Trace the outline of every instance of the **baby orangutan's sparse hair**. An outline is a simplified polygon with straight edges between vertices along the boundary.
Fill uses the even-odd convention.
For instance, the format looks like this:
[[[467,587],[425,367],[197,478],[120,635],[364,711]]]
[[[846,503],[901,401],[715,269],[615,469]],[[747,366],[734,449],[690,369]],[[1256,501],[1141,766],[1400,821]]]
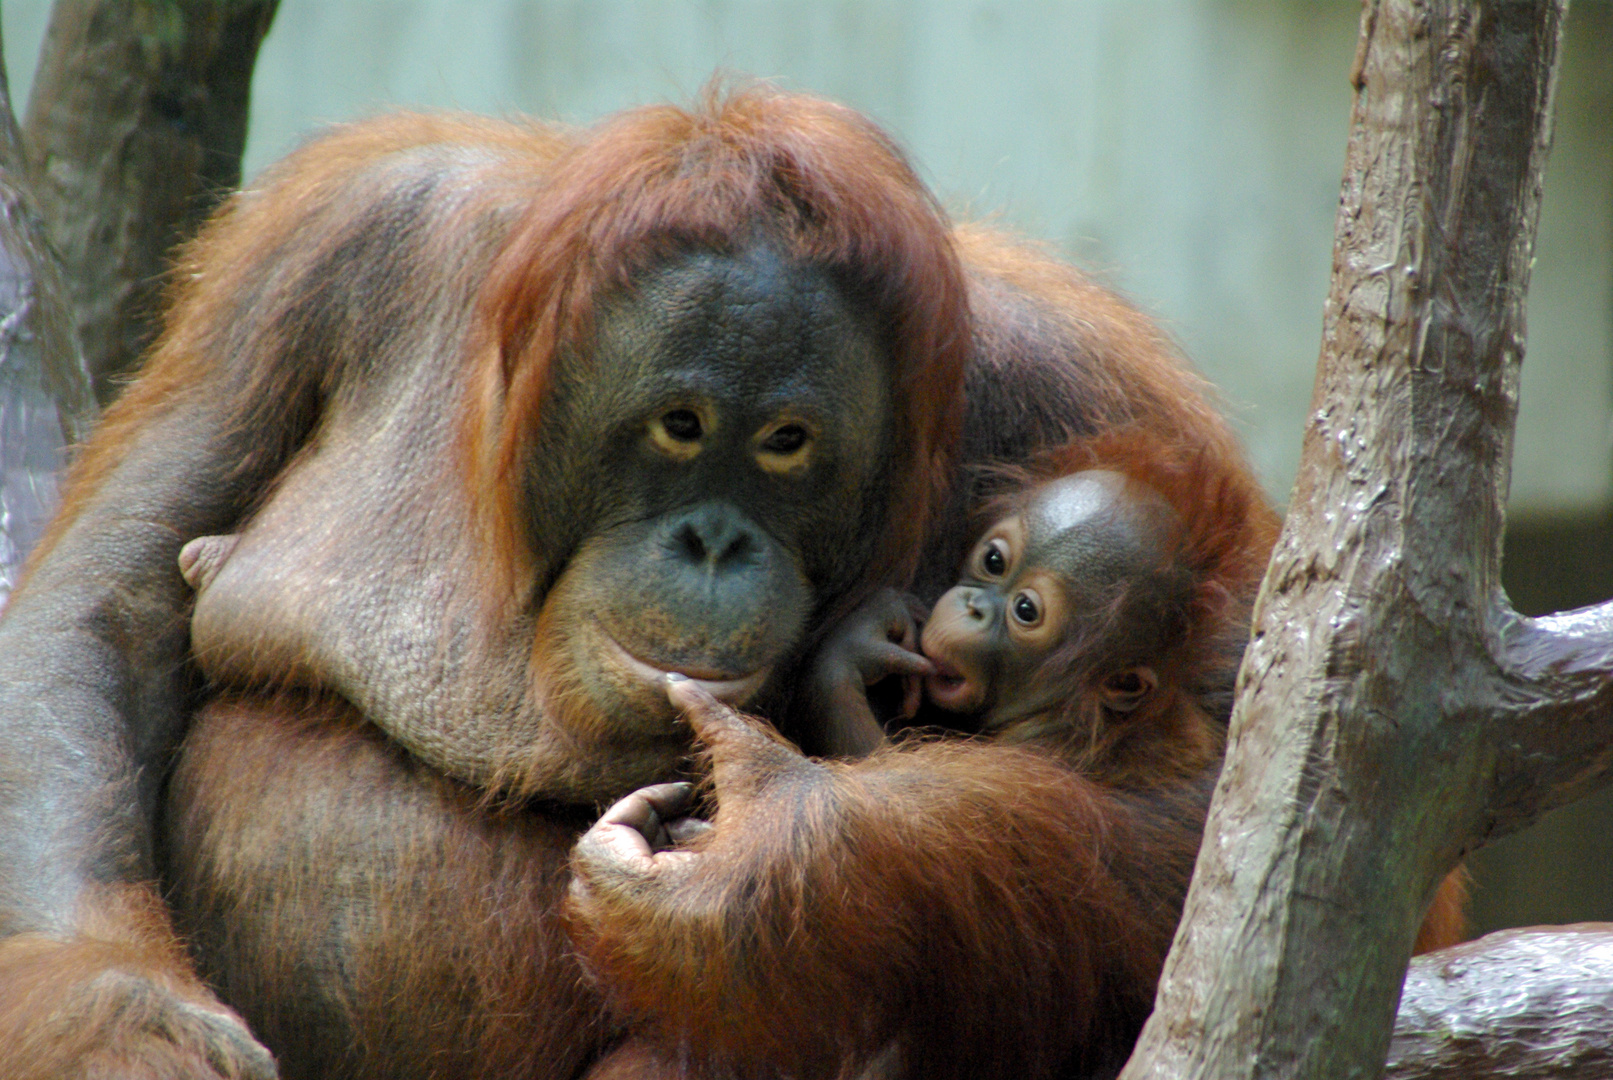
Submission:
[[[1227,708],[1253,596],[1273,537],[1269,515],[1250,477],[1207,453],[1162,445],[1157,437],[1122,431],[1068,445],[1029,469],[996,474],[1001,495],[986,503],[980,516],[985,526],[955,585],[938,601],[922,634],[922,650],[936,669],[926,680],[927,698],[940,709],[973,717],[982,735],[1048,746],[1086,774],[1120,785],[1147,785],[1198,771],[1222,752],[1223,724]]]

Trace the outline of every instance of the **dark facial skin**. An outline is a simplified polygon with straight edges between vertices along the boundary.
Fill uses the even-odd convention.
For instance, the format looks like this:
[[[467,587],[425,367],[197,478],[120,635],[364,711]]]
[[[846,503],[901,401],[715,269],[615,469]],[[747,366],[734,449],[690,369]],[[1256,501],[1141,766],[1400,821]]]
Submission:
[[[738,705],[753,698],[799,641],[820,597],[844,588],[859,564],[852,529],[869,512],[888,463],[888,396],[878,336],[821,273],[785,261],[760,244],[734,257],[694,255],[656,273],[602,319],[593,362],[556,387],[554,420],[563,428],[599,434],[574,451],[595,470],[584,485],[598,514],[545,598],[545,616],[567,626],[562,664],[601,709],[630,723],[671,720],[662,681],[668,671],[682,672],[718,698]],[[542,506],[544,478],[534,477],[534,505]]]
[[[921,648],[936,670],[924,680],[928,700],[945,711],[978,716],[982,731],[995,732],[1047,708],[1052,696],[1080,690],[1040,678],[1042,665],[1082,620],[1106,608],[1122,588],[1160,567],[1175,515],[1157,495],[1107,470],[1090,470],[1053,480],[1032,490],[1020,509],[990,526],[969,555],[960,582],[939,599],[923,632]],[[1146,650],[1149,627],[1124,618],[1100,649],[1116,670],[1100,670],[1100,688],[1115,709],[1133,708],[1155,683],[1147,666],[1128,663]]]

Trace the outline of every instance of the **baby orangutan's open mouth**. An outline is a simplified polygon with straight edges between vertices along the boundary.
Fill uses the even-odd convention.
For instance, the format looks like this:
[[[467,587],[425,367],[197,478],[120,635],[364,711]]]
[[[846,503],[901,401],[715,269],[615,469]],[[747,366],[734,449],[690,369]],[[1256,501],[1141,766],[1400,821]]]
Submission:
[[[932,703],[938,707],[950,712],[969,712],[979,708],[984,699],[984,687],[955,665],[942,658],[930,656],[936,672],[926,678],[926,689]]]

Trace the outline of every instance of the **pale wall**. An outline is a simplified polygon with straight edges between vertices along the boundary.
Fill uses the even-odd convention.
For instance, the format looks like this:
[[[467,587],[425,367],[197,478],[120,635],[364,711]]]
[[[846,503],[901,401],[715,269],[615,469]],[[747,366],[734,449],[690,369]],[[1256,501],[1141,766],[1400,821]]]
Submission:
[[[1069,251],[1163,319],[1210,378],[1222,387],[1269,488],[1283,501],[1294,471],[1312,381],[1350,102],[1347,80],[1360,7],[1351,0],[1299,2],[948,0],[802,0],[517,2],[506,0],[285,0],[259,60],[247,168],[250,175],[318,124],[398,104],[531,113],[581,122],[636,102],[687,98],[717,68],[754,73],[845,101],[875,116],[907,146],[929,181],[959,213],[991,216]],[[1515,466],[1514,510],[1526,512],[1585,511],[1606,505],[1613,482],[1613,9],[1605,0],[1575,0],[1564,69],[1558,144],[1547,181]],[[18,99],[23,100],[47,4],[5,0],[6,57]]]

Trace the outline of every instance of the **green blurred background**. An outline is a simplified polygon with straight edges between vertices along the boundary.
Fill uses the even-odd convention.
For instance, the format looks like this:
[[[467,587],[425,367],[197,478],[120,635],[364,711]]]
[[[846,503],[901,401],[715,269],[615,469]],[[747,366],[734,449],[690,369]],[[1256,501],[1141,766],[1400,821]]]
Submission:
[[[397,105],[527,113],[581,123],[637,102],[688,98],[716,69],[758,75],[844,101],[874,116],[908,148],[924,176],[959,216],[987,217],[1058,247],[1159,317],[1222,392],[1274,500],[1287,501],[1313,378],[1351,99],[1348,80],[1361,7],[1351,0],[705,0],[283,0],[257,66],[246,168],[249,177],[319,125]],[[1506,587],[1520,611],[1536,614],[1613,598],[1613,1],[1573,0],[1568,23],[1533,283],[1506,551]],[[1613,918],[1613,789],[1486,849],[1473,858],[1475,928]],[[3,6],[5,58],[16,102],[25,102],[49,0],[6,0]]]

